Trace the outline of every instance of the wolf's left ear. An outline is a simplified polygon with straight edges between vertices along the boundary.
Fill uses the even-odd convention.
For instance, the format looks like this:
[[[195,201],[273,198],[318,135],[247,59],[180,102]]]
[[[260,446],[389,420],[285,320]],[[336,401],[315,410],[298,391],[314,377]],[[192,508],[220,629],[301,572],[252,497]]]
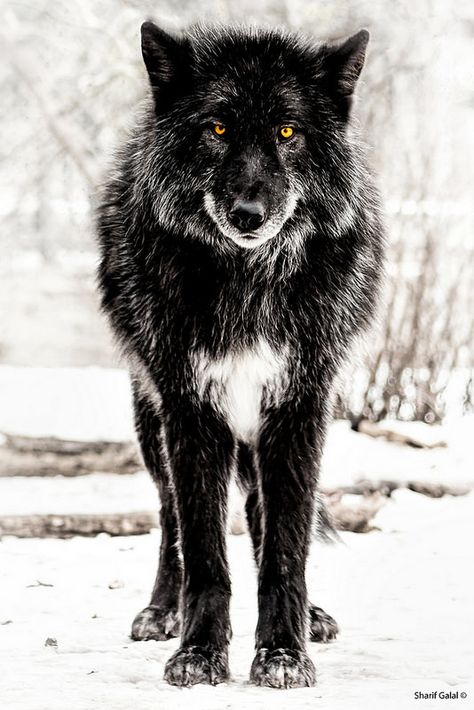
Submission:
[[[342,97],[349,99],[353,93],[358,79],[364,64],[367,45],[369,40],[369,33],[366,29],[362,29],[357,33],[338,44],[326,46],[323,58],[323,70],[333,89]]]
[[[155,98],[160,94],[169,92],[181,79],[187,65],[188,51],[187,43],[183,39],[174,37],[157,26],[153,22],[147,21],[142,24],[141,31],[141,43],[143,59],[147,69]]]

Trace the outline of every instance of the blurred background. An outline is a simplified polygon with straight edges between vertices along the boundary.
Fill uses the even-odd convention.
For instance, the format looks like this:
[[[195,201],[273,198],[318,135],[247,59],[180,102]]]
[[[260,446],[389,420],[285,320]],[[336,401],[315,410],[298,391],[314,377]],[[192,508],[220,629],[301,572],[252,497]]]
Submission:
[[[141,21],[150,17],[173,31],[197,21],[252,21],[305,30],[320,39],[335,39],[366,27],[372,33],[368,59],[359,88],[357,119],[384,197],[390,245],[386,299],[379,326],[339,390],[338,413],[350,417],[415,419],[431,423],[441,421],[448,410],[464,413],[473,409],[474,324],[473,149],[473,68],[474,4],[468,0],[394,0],[374,3],[370,0],[242,0],[236,4],[223,0],[154,0],[9,1],[1,0],[1,35],[4,56],[0,67],[2,144],[0,150],[0,210],[2,249],[0,264],[0,365],[56,367],[121,366],[104,319],[99,315],[93,277],[97,256],[93,231],[93,207],[96,190],[113,150],[130,123],[147,86],[138,38]]]

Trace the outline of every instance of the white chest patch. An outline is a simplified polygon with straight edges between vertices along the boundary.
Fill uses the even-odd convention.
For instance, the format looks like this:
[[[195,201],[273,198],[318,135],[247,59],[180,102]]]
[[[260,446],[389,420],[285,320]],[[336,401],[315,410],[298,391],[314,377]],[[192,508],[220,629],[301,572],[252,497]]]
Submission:
[[[245,442],[251,442],[259,431],[263,396],[266,403],[282,401],[287,387],[287,351],[284,347],[280,352],[275,351],[264,339],[260,339],[251,349],[232,352],[217,360],[210,359],[204,352],[197,353],[194,359],[194,372],[197,390],[201,398],[209,399],[216,408],[223,414],[236,437]]]

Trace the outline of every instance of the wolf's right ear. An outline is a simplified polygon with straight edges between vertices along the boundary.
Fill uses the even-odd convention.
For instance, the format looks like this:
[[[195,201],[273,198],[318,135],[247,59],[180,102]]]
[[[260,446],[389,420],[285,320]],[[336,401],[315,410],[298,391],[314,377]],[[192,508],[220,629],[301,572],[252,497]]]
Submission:
[[[153,22],[147,21],[141,25],[141,40],[142,56],[148,72],[149,78],[154,94],[167,89],[182,75],[187,64],[188,53],[187,41],[174,37],[155,25]]]

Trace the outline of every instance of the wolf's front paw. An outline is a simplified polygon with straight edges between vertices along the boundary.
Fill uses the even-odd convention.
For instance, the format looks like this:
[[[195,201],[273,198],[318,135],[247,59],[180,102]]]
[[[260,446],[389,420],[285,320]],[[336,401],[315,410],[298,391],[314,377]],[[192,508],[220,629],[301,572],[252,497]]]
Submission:
[[[327,643],[335,639],[339,631],[338,623],[328,614],[322,609],[311,604],[309,608],[310,626],[310,640],[314,642]]]
[[[252,664],[250,675],[250,680],[257,685],[278,688],[292,688],[313,686],[316,681],[316,673],[314,665],[308,655],[304,652],[291,649],[277,649],[273,650],[261,649],[257,654]]]
[[[217,651],[194,646],[180,648],[168,661],[166,665],[164,678],[170,684],[184,687],[188,687],[198,683],[204,683],[215,685],[227,681],[229,674],[227,651]]]
[[[132,624],[131,637],[134,640],[156,640],[161,641],[178,636],[180,632],[181,620],[179,612],[172,609],[165,609],[154,606],[149,606],[142,610],[135,618]]]

